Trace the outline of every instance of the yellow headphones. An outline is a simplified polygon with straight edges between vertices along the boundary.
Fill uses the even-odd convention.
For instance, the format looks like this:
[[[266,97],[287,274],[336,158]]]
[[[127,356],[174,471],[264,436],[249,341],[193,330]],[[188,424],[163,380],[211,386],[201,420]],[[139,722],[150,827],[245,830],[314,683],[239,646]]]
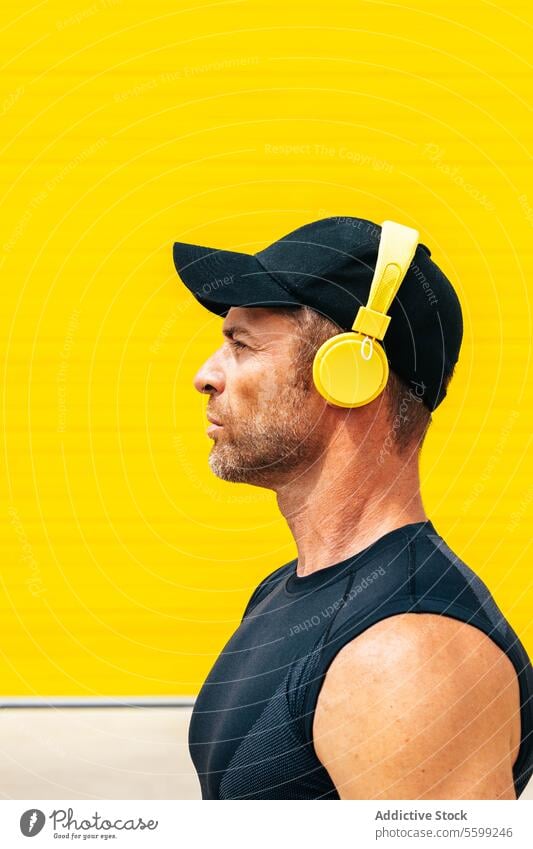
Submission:
[[[382,392],[387,382],[389,370],[386,354],[378,339],[382,341],[391,318],[386,314],[414,257],[419,238],[418,231],[392,221],[385,221],[382,225],[377,261],[367,304],[359,308],[351,331],[335,335],[322,344],[315,356],[313,364],[313,378],[316,389],[331,405],[342,407],[359,407],[371,402]]]

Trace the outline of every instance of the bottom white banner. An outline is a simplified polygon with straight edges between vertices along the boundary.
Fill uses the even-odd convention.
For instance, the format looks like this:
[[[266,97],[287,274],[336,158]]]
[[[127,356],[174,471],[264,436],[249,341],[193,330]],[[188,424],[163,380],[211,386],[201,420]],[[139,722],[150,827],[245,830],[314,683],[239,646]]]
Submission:
[[[108,800],[26,801],[7,800],[0,802],[1,845],[9,848],[24,844],[35,837],[35,847],[60,845],[64,840],[82,844],[121,846],[172,847],[251,849],[272,849],[273,844],[284,849],[307,840],[309,845],[342,843],[342,847],[393,846],[458,846],[529,847],[533,846],[532,829],[533,801],[424,801],[347,801],[339,802],[301,801],[233,801],[228,804],[198,801],[138,800],[134,801]]]

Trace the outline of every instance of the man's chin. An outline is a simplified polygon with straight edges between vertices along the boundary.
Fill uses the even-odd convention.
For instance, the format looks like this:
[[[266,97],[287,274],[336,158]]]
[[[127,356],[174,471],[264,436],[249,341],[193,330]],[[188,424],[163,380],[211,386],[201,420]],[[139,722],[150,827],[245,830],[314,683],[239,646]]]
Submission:
[[[208,464],[212,472],[222,480],[229,482],[255,484],[259,486],[267,486],[272,474],[273,468],[265,469],[264,464],[260,459],[254,460],[248,457],[236,456],[236,452],[230,452],[227,445],[220,445],[214,444],[208,458]]]
[[[249,483],[253,482],[249,476],[253,474],[253,470],[246,470],[236,464],[229,461],[218,456],[215,448],[213,448],[208,459],[208,463],[211,470],[218,478],[225,481],[239,483]]]

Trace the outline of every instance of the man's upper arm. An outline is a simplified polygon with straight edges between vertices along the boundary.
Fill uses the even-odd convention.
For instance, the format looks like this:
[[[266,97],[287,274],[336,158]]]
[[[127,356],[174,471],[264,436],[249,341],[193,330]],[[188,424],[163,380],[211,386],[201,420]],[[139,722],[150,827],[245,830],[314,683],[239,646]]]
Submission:
[[[337,655],[328,670],[318,698],[313,725],[314,746],[318,756],[332,778],[341,798],[374,799],[515,798],[512,771],[520,736],[520,711],[518,681],[512,663],[493,641],[474,626],[437,614],[400,614],[381,621],[347,644]]]

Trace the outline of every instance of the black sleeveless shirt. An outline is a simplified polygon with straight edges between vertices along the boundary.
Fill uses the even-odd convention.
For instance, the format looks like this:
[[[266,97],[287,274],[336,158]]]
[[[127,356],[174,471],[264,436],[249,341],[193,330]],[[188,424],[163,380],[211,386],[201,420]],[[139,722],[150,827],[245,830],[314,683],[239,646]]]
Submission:
[[[276,570],[259,584],[249,601],[240,624],[213,666],[196,701],[189,730],[189,749],[200,780],[203,799],[340,799],[335,786],[313,750],[312,735],[313,718],[318,695],[329,665],[341,648],[379,620],[401,613],[438,613],[470,624],[487,634],[511,659],[519,680],[521,708],[521,744],[513,772],[516,794],[519,798],[533,771],[533,669],[524,647],[498,607],[483,581],[451,551],[430,521],[407,524],[388,533],[362,551],[338,563],[300,578],[296,574],[296,559]]]

